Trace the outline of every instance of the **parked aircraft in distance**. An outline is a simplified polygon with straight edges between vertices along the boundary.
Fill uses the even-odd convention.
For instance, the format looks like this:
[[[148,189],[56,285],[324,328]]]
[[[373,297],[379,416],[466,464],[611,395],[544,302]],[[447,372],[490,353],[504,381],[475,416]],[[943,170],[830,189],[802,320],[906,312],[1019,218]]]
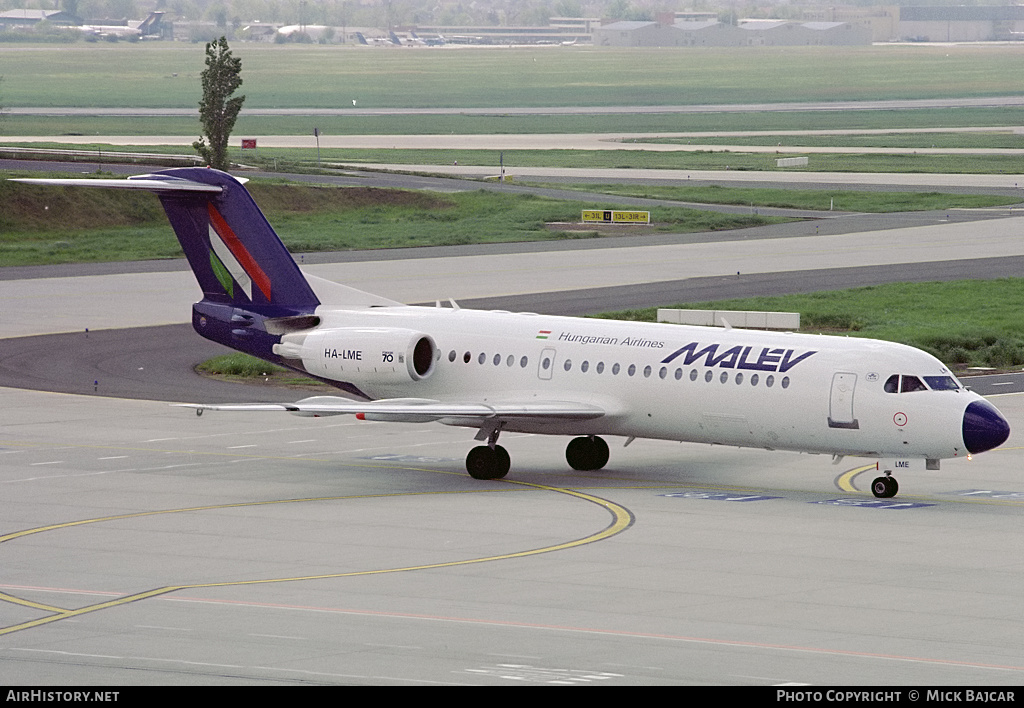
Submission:
[[[357,39],[361,45],[378,46],[391,46],[400,45],[400,42],[397,42],[388,37],[367,37],[361,32],[355,32]]]
[[[1009,436],[1009,423],[992,404],[964,387],[934,356],[905,345],[867,339],[589,319],[444,307],[410,306],[328,281],[304,276],[239,179],[212,169],[179,167],[123,180],[37,179],[23,182],[148,190],[157,193],[205,296],[193,307],[193,326],[201,336],[327,382],[357,400],[323,394],[288,404],[191,405],[198,411],[286,411],[302,416],[353,414],[364,420],[441,423],[475,429],[478,445],[466,456],[466,468],[475,479],[501,478],[510,470],[510,456],[497,440],[505,431],[574,436],[566,450],[567,462],[576,470],[600,470],[609,460],[609,445],[599,436],[646,438],[828,454],[837,461],[847,454],[878,459],[884,473],[871,484],[876,497],[892,497],[899,488],[890,471],[921,466],[937,470],[940,459],[966,457],[1000,446]]]
[[[426,38],[418,36],[415,31],[410,31],[407,36],[399,36],[395,31],[390,31],[389,36],[391,43],[398,46],[443,46],[445,43],[444,36],[437,34]]]
[[[423,37],[418,36],[416,32],[410,30],[410,35],[413,42],[427,46],[445,46],[446,41],[443,35],[439,34],[435,34],[431,36]]]
[[[145,20],[138,22],[128,22],[124,25],[82,25],[77,28],[86,35],[101,38],[139,38],[149,35],[156,35],[160,33],[159,27],[165,13],[161,11],[153,11]]]

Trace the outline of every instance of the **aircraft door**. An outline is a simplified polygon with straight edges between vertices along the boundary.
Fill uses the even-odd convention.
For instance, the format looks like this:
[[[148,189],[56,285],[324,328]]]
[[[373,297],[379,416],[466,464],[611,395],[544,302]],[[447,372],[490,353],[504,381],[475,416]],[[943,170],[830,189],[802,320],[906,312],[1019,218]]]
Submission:
[[[538,372],[538,377],[542,380],[551,380],[553,374],[555,359],[555,349],[551,348],[544,348],[541,353],[540,358]]]
[[[829,427],[834,428],[859,429],[859,423],[854,414],[854,397],[857,375],[853,373],[837,372],[833,377],[831,389],[828,422]]]

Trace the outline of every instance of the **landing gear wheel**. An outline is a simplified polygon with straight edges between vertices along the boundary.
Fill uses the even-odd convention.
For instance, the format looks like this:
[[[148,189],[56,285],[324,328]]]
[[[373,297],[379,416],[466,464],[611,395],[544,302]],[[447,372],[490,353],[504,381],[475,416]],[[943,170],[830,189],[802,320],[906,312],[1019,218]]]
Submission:
[[[872,492],[876,498],[890,498],[895,496],[898,491],[898,484],[896,479],[887,474],[886,476],[876,478],[872,483]]]
[[[493,447],[487,446],[479,446],[472,449],[468,454],[466,460],[466,468],[471,477],[480,480],[502,479],[509,471],[511,462],[508,452],[500,444]]]
[[[607,444],[602,438],[595,436],[574,438],[566,447],[566,460],[573,469],[580,471],[593,471],[601,469],[607,464],[609,457],[609,448]]]

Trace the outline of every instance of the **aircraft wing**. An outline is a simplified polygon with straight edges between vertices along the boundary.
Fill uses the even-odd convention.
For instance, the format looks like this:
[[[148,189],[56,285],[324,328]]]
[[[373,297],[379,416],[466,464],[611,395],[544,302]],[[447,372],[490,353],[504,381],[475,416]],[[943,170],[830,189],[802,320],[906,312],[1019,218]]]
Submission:
[[[207,404],[177,404],[183,407],[194,408],[199,415],[205,410],[230,411],[281,411],[309,417],[352,414],[366,420],[397,422],[427,422],[445,419],[460,419],[468,422],[510,419],[587,420],[602,417],[607,413],[603,408],[594,405],[569,401],[511,401],[482,403],[478,402],[445,402],[429,399],[389,399],[367,402],[360,402],[333,396],[315,396],[291,403]]]

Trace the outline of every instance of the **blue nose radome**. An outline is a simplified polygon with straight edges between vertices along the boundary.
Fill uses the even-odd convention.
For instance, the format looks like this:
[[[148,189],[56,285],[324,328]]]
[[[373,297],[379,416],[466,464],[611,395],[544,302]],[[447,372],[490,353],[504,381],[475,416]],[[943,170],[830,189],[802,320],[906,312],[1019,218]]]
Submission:
[[[968,451],[972,454],[983,452],[997,447],[1007,440],[1010,430],[1008,422],[997,409],[986,401],[974,401],[968,405],[964,413],[962,429],[964,442]]]

